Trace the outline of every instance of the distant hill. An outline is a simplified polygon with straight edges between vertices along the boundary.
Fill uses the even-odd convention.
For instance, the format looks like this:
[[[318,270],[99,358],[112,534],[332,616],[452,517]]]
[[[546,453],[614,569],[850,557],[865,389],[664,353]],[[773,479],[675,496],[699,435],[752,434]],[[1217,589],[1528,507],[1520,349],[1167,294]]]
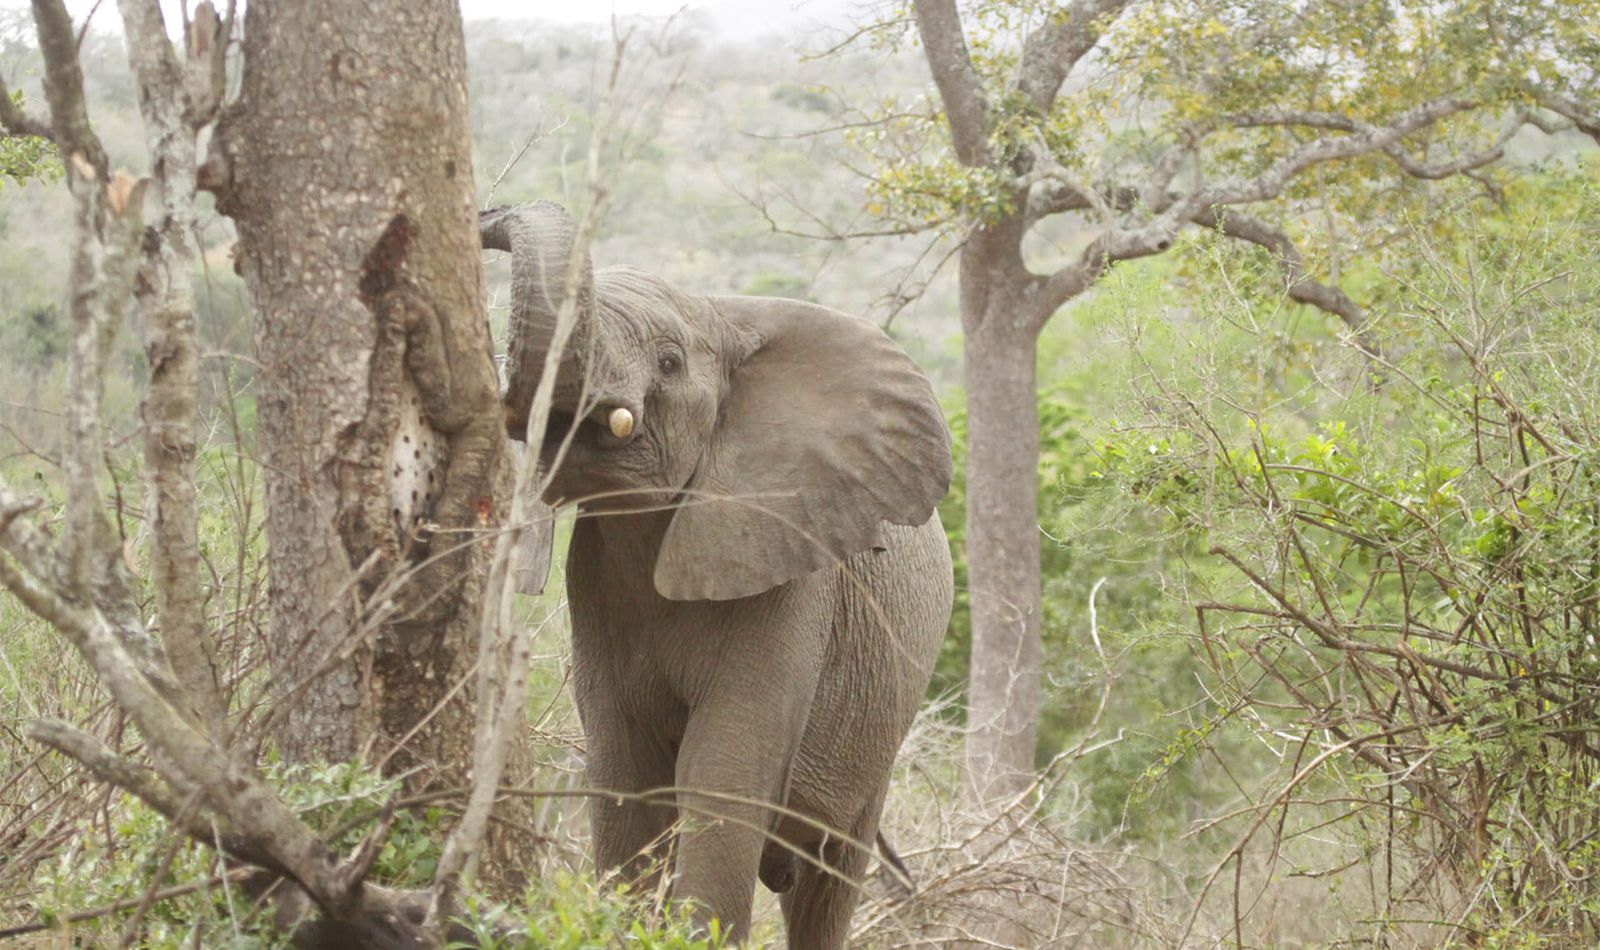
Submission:
[[[777,233],[748,197],[765,193],[785,226],[817,228],[806,216],[841,224],[862,223],[863,181],[843,165],[838,139],[805,137],[799,133],[839,123],[845,98],[918,93],[924,80],[920,61],[852,53],[804,62],[800,50],[820,48],[823,39],[793,24],[843,18],[852,0],[724,0],[679,17],[664,35],[661,18],[635,18],[629,52],[625,162],[610,172],[611,211],[594,252],[596,266],[627,264],[656,271],[692,290],[800,296],[855,312],[870,312],[895,289],[894,274],[917,261],[921,242],[830,243]],[[582,207],[584,158],[613,48],[608,25],[475,18],[466,23],[477,183],[481,200],[503,203],[547,198]],[[57,405],[64,338],[59,306],[65,298],[70,202],[60,183],[18,185],[0,182],[0,403]],[[115,164],[138,170],[148,162],[120,36],[96,28],[81,48],[91,116]],[[202,295],[200,321],[207,351],[249,355],[251,346],[244,289],[227,264],[232,232],[228,220],[212,215],[204,224],[210,291]],[[938,377],[951,382],[957,365],[944,342],[958,327],[952,282],[947,279],[894,326]],[[38,59],[26,13],[0,6],[0,73],[41,108]],[[132,332],[122,332],[118,351],[129,366],[141,360]],[[502,306],[506,299],[503,264],[489,267],[491,286]],[[546,134],[508,171],[507,160],[540,131]],[[115,25],[114,9],[104,8],[95,22]],[[18,421],[14,411],[0,407],[0,423]],[[240,380],[250,376],[247,362],[235,366]],[[29,416],[44,432],[49,418]]]

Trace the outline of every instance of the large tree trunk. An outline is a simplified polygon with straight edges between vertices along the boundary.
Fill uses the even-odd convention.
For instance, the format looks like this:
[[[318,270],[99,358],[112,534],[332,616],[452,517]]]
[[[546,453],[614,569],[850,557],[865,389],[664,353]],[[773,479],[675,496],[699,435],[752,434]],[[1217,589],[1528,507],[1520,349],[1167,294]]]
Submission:
[[[992,294],[967,293],[967,285],[989,285],[989,280],[970,280],[963,269],[963,306],[981,307],[981,315],[966,320],[963,352],[968,421],[966,550],[970,596],[972,633],[967,704],[966,764],[969,800],[980,805],[1022,790],[1032,778],[1040,703],[1040,576],[1037,516],[1038,433],[1035,331],[1018,319],[1020,304],[998,279]]]
[[[254,304],[259,442],[266,489],[271,618],[266,650],[280,711],[274,735],[288,760],[347,758],[374,747],[381,758],[403,739],[406,753],[390,765],[424,763],[458,769],[471,749],[470,687],[434,711],[465,672],[455,660],[475,646],[484,565],[504,503],[504,424],[486,327],[470,156],[464,47],[459,12],[450,0],[395,0],[378,7],[324,0],[275,0],[247,6],[242,96],[220,127],[205,177],[239,227],[239,265]]]

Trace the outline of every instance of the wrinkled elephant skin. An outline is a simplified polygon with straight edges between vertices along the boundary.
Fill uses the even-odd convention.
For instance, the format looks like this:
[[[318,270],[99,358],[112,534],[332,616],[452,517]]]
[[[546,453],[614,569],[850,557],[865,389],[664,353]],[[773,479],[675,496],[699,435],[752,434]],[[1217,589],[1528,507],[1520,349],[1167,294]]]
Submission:
[[[531,293],[525,263],[537,253],[543,273],[582,272],[574,355],[561,361],[554,412],[539,452],[549,478],[545,500],[580,508],[567,559],[575,696],[587,742],[590,785],[627,794],[676,787],[673,804],[596,799],[591,806],[596,864],[639,878],[669,872],[671,892],[738,939],[746,935],[757,877],[781,894],[790,948],[842,948],[870,849],[875,837],[894,758],[928,685],[952,603],[951,561],[935,507],[947,490],[951,468],[948,431],[928,380],[901,348],[871,322],[797,300],[694,296],[637,271],[567,268],[572,224],[548,204],[485,214],[485,246],[509,246],[516,258],[511,395],[533,391],[515,365],[543,366],[537,342],[517,350],[517,337],[548,341],[560,292]],[[507,403],[513,433],[529,408]],[[491,241],[491,224],[522,238]]]

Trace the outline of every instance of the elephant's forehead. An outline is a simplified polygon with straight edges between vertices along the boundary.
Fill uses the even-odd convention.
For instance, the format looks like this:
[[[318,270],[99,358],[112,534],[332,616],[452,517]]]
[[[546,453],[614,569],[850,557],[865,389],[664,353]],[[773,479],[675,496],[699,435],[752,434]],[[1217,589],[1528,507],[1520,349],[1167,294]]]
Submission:
[[[705,321],[703,312],[708,309],[702,300],[683,293],[659,278],[630,268],[609,268],[596,273],[596,296],[602,313],[615,320],[623,332],[638,336],[641,341],[664,336],[691,342],[705,342]]]

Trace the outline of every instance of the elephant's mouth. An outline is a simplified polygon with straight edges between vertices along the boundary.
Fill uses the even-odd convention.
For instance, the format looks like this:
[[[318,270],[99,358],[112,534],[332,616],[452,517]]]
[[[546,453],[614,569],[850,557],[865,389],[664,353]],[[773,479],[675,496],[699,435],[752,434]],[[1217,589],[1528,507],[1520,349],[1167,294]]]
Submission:
[[[580,416],[570,409],[551,409],[540,448],[540,467],[551,479],[544,498],[552,506],[575,502],[583,506],[616,507],[636,498],[641,486],[638,464],[644,456],[624,450],[642,433],[630,427],[626,436],[616,436],[611,417],[620,407],[617,402],[608,402]]]
[[[541,455],[552,463],[566,445],[566,452],[617,449],[629,443],[634,435],[632,411],[615,403],[602,403],[580,417],[570,409],[551,408],[541,445]],[[627,427],[624,432],[613,418],[616,412],[626,412]]]
[[[565,444],[576,446],[592,443],[599,433],[598,427],[589,420],[580,423],[573,411],[552,409],[548,418],[542,442],[542,455],[552,460]]]

